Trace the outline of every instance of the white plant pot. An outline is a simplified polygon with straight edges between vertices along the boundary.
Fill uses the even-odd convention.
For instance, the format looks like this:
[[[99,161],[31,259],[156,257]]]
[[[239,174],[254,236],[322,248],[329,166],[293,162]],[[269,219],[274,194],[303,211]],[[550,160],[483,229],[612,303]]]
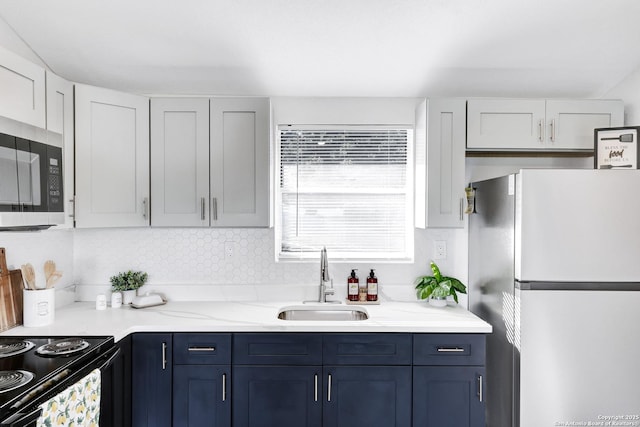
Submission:
[[[133,301],[133,300],[136,295],[136,290],[125,290],[127,291],[122,291],[122,304],[125,305],[130,305]]]
[[[436,298],[430,297],[429,299],[429,303],[431,306],[438,307],[443,307],[447,306],[447,299],[445,298]]]

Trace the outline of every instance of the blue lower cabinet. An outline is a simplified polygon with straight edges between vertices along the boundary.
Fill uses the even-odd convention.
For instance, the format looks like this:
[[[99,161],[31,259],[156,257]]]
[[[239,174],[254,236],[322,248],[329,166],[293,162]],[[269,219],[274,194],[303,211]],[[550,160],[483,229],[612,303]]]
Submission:
[[[231,427],[231,372],[230,365],[174,365],[173,372],[173,426],[198,427]]]
[[[322,427],[321,374],[321,367],[307,366],[233,366],[233,427]]]
[[[483,366],[416,366],[413,370],[413,427],[435,427],[444,426],[467,427],[485,427],[484,383],[485,371]]]
[[[132,335],[132,426],[137,427],[171,427],[172,387],[172,334],[158,333],[142,333]]]
[[[412,371],[410,366],[324,366],[323,400],[323,427],[411,427],[411,415]]]

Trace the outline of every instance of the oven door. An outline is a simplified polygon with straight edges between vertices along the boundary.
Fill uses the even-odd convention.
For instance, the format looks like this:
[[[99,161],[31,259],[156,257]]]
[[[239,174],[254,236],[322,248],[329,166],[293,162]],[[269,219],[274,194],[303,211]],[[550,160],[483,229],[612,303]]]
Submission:
[[[12,406],[15,411],[0,422],[0,426],[27,427],[46,425],[44,418],[57,421],[52,424],[57,426],[62,420],[62,424],[69,424],[59,418],[66,416],[62,407],[56,403],[61,396],[72,395],[79,385],[89,381],[93,381],[94,371],[98,370],[100,376],[109,369],[120,354],[120,348],[114,346],[83,367],[73,372],[63,371],[57,381],[53,380],[36,388],[29,393],[26,398]],[[96,403],[101,394],[109,394],[111,390],[92,389],[86,399]],[[83,408],[76,405],[74,409],[77,414]],[[82,389],[88,389],[88,385]],[[77,399],[79,405],[81,399]],[[100,407],[100,411],[104,408]]]

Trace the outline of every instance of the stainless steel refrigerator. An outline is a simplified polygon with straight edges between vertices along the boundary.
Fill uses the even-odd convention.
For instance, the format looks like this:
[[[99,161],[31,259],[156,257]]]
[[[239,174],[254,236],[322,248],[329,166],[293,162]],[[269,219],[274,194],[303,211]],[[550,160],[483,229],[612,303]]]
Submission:
[[[640,170],[535,170],[531,169],[504,177],[473,183],[475,190],[475,212],[469,216],[469,304],[472,312],[493,325],[493,332],[487,340],[486,414],[488,427],[549,427],[583,425],[619,425],[640,426]]]

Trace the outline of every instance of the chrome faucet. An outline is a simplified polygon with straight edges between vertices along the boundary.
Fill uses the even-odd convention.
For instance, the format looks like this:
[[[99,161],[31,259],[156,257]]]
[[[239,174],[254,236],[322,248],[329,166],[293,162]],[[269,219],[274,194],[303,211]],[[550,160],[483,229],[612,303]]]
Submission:
[[[321,251],[320,258],[320,284],[319,297],[318,302],[323,303],[337,303],[337,301],[327,301],[326,298],[327,295],[333,295],[335,292],[332,281],[329,275],[328,264],[327,251],[325,246]],[[330,287],[327,287],[327,283],[329,283]]]

